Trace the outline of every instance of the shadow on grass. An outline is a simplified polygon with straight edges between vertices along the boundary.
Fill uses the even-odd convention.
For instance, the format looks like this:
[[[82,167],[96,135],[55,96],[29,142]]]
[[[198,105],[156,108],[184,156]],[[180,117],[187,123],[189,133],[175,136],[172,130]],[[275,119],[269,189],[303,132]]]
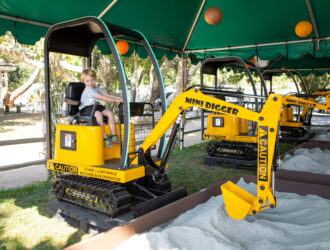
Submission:
[[[0,201],[4,199],[15,199],[15,205],[23,209],[33,207],[37,207],[39,214],[46,217],[50,218],[47,212],[47,203],[55,199],[55,197],[51,190],[51,181],[41,182],[37,184],[33,184],[20,188],[11,189],[11,190],[0,191]]]
[[[85,234],[81,231],[76,231],[78,232],[73,233],[68,239],[65,244],[54,244],[54,243],[52,239],[47,239],[40,242],[34,246],[32,247],[27,247],[22,239],[17,237],[3,237],[3,233],[0,233],[0,250],[15,249],[24,249],[41,250],[50,249],[48,250],[59,249],[64,249],[64,248],[72,245],[81,241],[82,237]],[[4,228],[0,228],[1,231]]]
[[[55,200],[55,197],[51,190],[51,181],[37,183],[35,184],[29,185],[22,188],[11,189],[11,190],[0,191],[0,204],[9,200],[14,200],[14,205],[22,209],[36,207],[39,215],[44,217],[51,218],[51,217],[47,212],[47,206],[48,202]],[[5,235],[6,225],[0,222],[0,250],[9,249],[62,249],[75,243],[79,242],[84,234],[83,230],[78,230],[74,232],[71,236],[69,236],[64,244],[55,243],[51,236],[51,235],[41,241],[37,244],[32,247],[26,247],[26,238],[24,239],[24,235],[17,237],[9,237]],[[10,212],[0,211],[0,218],[5,218],[9,216]],[[21,226],[18,224],[19,228]]]
[[[65,244],[54,244],[51,239],[48,239],[40,242],[36,245],[31,248],[32,250],[36,250],[55,249],[62,249],[66,247],[70,246],[81,241],[81,239],[84,234],[81,230],[79,230],[72,234],[68,239]]]

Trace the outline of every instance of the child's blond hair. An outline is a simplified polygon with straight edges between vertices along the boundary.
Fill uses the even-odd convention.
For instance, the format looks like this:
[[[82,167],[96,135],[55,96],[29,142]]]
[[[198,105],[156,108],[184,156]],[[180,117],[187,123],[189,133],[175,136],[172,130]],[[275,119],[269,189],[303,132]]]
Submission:
[[[94,78],[95,80],[96,78],[96,74],[95,70],[94,70],[90,68],[87,68],[83,70],[81,76],[81,80],[84,81],[84,79],[86,76],[90,76]]]

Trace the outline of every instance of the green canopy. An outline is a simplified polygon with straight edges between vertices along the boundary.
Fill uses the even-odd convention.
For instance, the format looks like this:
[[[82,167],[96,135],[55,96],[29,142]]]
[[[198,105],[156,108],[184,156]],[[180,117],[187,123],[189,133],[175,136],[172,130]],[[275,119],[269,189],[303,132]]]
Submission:
[[[326,72],[330,73],[330,57],[317,58],[309,54],[307,54],[297,59],[289,60],[285,59],[287,58],[282,58],[271,67],[273,69],[280,69],[283,67],[286,69],[297,70],[300,74],[304,76],[310,74],[308,73],[312,73],[315,75],[321,75],[325,73]]]
[[[96,0],[92,1],[86,0],[75,1],[71,0],[59,0],[52,2],[37,0],[4,0],[0,5],[0,34],[4,34],[9,29],[17,38],[18,42],[26,44],[33,44],[45,34],[49,25],[85,16],[99,16],[111,2],[113,5],[101,18],[105,21],[143,32],[152,45],[158,59],[165,54],[169,57],[179,54],[185,48],[185,55],[196,60],[202,60],[209,57],[230,56],[237,56],[248,59],[256,55],[263,60],[273,60],[281,55],[290,59],[298,59],[307,53],[317,58],[330,56],[330,52],[328,37],[330,33],[330,22],[328,16],[330,1],[324,0],[256,0],[252,1],[240,0],[221,1],[215,0],[168,0],[164,1],[140,0],[116,0],[112,1]],[[205,11],[211,6],[215,6],[222,10],[223,16],[222,21],[216,25],[209,25],[204,18]],[[300,38],[295,33],[295,27],[297,23],[305,20],[315,24],[313,31],[308,37]],[[130,52],[139,47],[137,45],[131,44]],[[22,22],[24,18],[28,22]]]

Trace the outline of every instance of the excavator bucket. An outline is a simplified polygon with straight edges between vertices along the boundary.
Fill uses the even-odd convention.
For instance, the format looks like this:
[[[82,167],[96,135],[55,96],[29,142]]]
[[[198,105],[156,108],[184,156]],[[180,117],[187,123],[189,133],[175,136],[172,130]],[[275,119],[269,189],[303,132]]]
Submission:
[[[221,184],[221,188],[227,212],[232,219],[240,220],[246,217],[246,216],[251,209],[252,206],[254,202],[257,198],[246,191],[232,182],[230,181],[229,181],[222,185]]]

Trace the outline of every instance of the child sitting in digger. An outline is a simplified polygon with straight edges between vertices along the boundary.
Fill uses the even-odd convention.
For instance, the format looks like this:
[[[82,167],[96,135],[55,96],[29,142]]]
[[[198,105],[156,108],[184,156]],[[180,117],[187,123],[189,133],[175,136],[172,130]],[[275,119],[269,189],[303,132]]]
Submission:
[[[83,70],[81,78],[84,84],[85,84],[85,88],[81,96],[81,103],[79,108],[81,115],[86,116],[90,116],[93,108],[94,104],[100,100],[110,102],[115,102],[119,103],[123,101],[122,98],[107,94],[100,88],[96,86],[96,73],[92,68],[88,68]],[[105,108],[103,105],[98,105],[94,115],[98,124],[102,127],[103,131],[104,140],[104,144],[106,147],[110,147],[114,145],[114,143],[119,143],[119,139],[115,133],[115,122],[113,113]],[[108,123],[111,131],[110,135],[107,135],[105,131],[104,126],[103,118],[105,115],[108,119]]]

